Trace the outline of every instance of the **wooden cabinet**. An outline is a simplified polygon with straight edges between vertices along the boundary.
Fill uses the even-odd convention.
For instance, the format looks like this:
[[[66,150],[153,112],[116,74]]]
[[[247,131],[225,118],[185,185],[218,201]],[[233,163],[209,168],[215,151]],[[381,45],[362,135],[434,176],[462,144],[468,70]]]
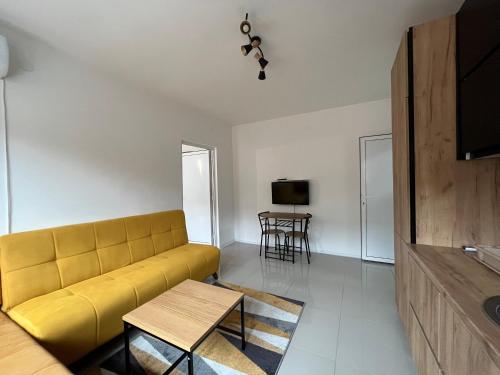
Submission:
[[[456,187],[453,166],[457,155],[455,149],[456,137],[455,133],[456,121],[456,90],[454,17],[449,17],[414,27],[413,35],[415,147],[416,231],[417,243],[442,246],[452,246],[455,203],[454,199]]]
[[[456,138],[457,113],[456,102],[456,43],[455,16],[450,16],[413,27],[404,34],[391,71],[391,91],[393,146],[393,182],[395,231],[405,242],[441,246],[456,247],[480,243],[484,245],[496,245],[500,243],[500,158],[494,158],[469,161],[457,160]]]
[[[418,319],[413,311],[410,307],[409,322],[409,339],[412,356],[419,374],[424,375],[439,375],[443,374],[437,360],[423,331]]]
[[[396,233],[395,235],[395,275],[396,297],[396,305],[403,324],[408,334],[409,329],[408,318],[409,309],[408,286],[409,281],[408,278],[409,274],[408,269],[408,250],[404,241],[400,239]]]
[[[405,33],[402,39],[391,73],[391,96],[392,118],[393,160],[393,170],[398,172],[393,174],[394,217],[394,231],[404,242],[411,243],[410,222],[410,196],[409,145],[409,124],[408,99],[409,95],[408,88],[408,57],[407,34]]]
[[[439,326],[440,293],[429,278],[415,261],[412,256],[409,256],[409,299],[411,307],[422,328],[424,334],[428,341],[433,352],[437,354],[439,340],[438,338]]]
[[[456,140],[456,108],[455,17],[451,16],[411,28],[409,33],[404,33],[391,71],[391,94],[393,146],[393,182],[395,231],[406,243],[415,242],[421,244],[456,247],[478,243],[493,245],[500,243],[500,200],[498,178],[500,171],[500,158],[469,161],[457,161]]]
[[[421,245],[406,245],[401,240],[397,248],[396,266],[397,298],[398,309],[402,320],[406,326],[413,359],[417,367],[419,375],[441,374],[446,375],[500,375],[500,326],[488,318],[482,307],[482,303],[490,295],[500,295],[500,276],[465,254],[459,249]]]
[[[441,322],[442,324],[440,332],[441,340],[439,360],[442,368],[446,374],[455,375],[500,375],[500,370],[488,354],[487,347],[476,338],[472,334],[467,328],[464,322],[449,304],[447,301],[443,301],[441,313]]]
[[[409,328],[408,321],[408,271],[407,273],[408,253],[405,243],[410,243],[411,239],[410,226],[410,203],[409,190],[410,186],[409,177],[409,144],[408,81],[408,55],[407,34],[405,33],[402,38],[391,73],[391,96],[392,118],[393,164],[393,176],[394,220],[394,237],[396,285],[396,304],[404,326],[407,332]]]
[[[412,48],[413,54],[414,107],[415,183],[416,243],[440,246],[457,247],[476,244],[495,245],[500,243],[500,201],[498,176],[500,171],[500,158],[467,161],[457,160],[456,135],[456,40],[455,15],[414,27]]]
[[[500,276],[463,254],[459,247],[472,244],[496,245],[500,243],[500,158],[469,161],[457,160],[456,143],[456,43],[455,15],[410,28],[403,37],[391,73],[391,85],[394,191],[396,305],[409,337],[412,353],[420,375],[500,375],[500,327],[491,321],[484,312],[482,304],[487,297],[500,294]]]

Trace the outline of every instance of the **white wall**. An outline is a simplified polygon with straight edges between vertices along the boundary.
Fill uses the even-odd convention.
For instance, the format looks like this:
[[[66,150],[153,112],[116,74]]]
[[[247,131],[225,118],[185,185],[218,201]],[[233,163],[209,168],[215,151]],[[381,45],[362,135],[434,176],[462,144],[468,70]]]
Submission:
[[[257,243],[260,239],[260,231],[256,215],[258,211],[272,210],[291,211],[291,206],[272,206],[271,201],[271,182],[277,178],[300,179],[310,179],[311,206],[297,206],[296,210],[310,212],[313,216],[310,229],[311,251],[355,257],[361,257],[360,210],[360,175],[358,138],[364,136],[391,132],[390,101],[387,99],[265,121],[241,125],[233,128],[233,140],[235,199],[235,240],[244,242]]]
[[[11,49],[13,67],[6,81],[12,192],[12,230],[19,231],[124,216],[182,207],[181,140],[218,147],[218,168],[220,227],[221,243],[233,241],[233,215],[231,131],[229,127],[194,110],[153,95],[89,68],[85,65],[16,30],[0,25],[0,33],[7,36]],[[143,69],[149,69],[145,60]]]

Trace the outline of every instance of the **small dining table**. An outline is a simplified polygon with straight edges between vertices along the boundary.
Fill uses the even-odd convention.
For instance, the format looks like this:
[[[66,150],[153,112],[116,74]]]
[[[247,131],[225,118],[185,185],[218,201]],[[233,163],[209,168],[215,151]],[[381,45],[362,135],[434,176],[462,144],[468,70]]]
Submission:
[[[307,218],[309,214],[303,213],[277,212],[265,212],[260,215],[264,218],[269,219],[274,219],[274,223],[268,225],[271,227],[274,226],[275,228],[282,227],[291,228],[294,233],[295,231],[295,224],[300,222],[301,226],[299,231],[302,231],[302,221]],[[292,263],[296,262],[295,261],[295,236],[292,236]]]

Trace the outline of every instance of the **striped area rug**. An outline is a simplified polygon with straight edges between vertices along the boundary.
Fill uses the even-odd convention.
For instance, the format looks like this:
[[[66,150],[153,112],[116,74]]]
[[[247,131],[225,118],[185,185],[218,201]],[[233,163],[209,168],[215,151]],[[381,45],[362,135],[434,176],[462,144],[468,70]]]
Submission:
[[[254,375],[276,374],[290,342],[292,336],[298,324],[304,304],[302,302],[219,281],[213,284],[245,293],[245,323],[247,344],[245,352],[240,350],[241,338],[221,330],[216,330],[196,349],[194,359],[194,373],[198,375],[207,375],[250,374]],[[155,375],[164,373],[169,367],[182,353],[178,350],[146,334],[141,333],[131,341],[131,358],[133,374]],[[123,349],[100,364],[96,372],[104,375],[125,374],[124,364],[125,358]],[[240,314],[238,310],[231,312],[222,325],[235,330],[240,330]],[[187,374],[187,365],[185,360],[171,373],[177,375]]]

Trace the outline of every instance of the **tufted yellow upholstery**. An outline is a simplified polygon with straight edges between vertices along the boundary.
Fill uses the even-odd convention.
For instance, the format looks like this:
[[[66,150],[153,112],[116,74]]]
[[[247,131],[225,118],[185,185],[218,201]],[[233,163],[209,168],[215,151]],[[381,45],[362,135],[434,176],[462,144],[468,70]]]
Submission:
[[[183,211],[177,210],[151,214],[14,234],[0,237],[0,259],[2,310],[45,346],[48,350],[65,363],[71,363],[122,332],[122,316],[128,312],[188,278],[201,281],[219,269],[219,250],[212,246],[188,244]]]
[[[97,276],[101,274],[99,259],[96,250],[96,243],[93,224],[82,224],[58,228],[54,228],[53,233],[57,264],[61,279],[61,284],[63,288],[78,282]]]
[[[159,271],[163,274],[166,280],[167,284],[167,288],[169,289],[183,281],[190,278],[190,272],[188,267],[186,263],[177,261],[172,259],[168,260],[166,257],[156,256],[137,263],[146,266],[150,266]]]
[[[167,281],[161,270],[154,267],[144,267],[136,264],[113,271],[105,275],[128,284],[134,289],[136,304],[138,306],[144,303],[167,290]]]
[[[52,353],[56,353],[59,360],[69,363],[96,347],[97,339],[97,318],[93,306],[89,301],[82,297],[74,295],[66,290],[62,289],[51,293],[34,298],[14,307],[9,312],[9,316],[35,338],[42,343],[44,347]]]

